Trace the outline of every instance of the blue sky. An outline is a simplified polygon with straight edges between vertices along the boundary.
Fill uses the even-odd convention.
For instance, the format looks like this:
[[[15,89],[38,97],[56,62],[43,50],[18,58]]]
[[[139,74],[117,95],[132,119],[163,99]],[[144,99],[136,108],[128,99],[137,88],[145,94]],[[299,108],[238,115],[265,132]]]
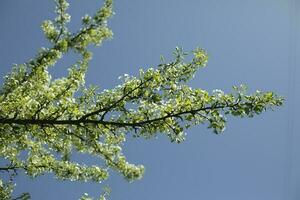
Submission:
[[[99,85],[103,89],[113,87],[119,83],[117,77],[125,73],[135,75],[139,68],[155,67],[159,62],[160,54],[169,57],[176,46],[180,46],[189,51],[199,46],[207,50],[210,57],[207,68],[200,70],[190,84],[194,88],[198,87],[209,90],[220,89],[229,92],[232,86],[243,83],[249,86],[249,91],[262,90],[271,90],[285,97],[286,101],[283,107],[250,119],[228,118],[228,126],[223,135],[215,135],[204,126],[197,126],[187,131],[187,141],[181,144],[173,144],[163,135],[151,140],[128,138],[124,146],[125,153],[131,162],[145,165],[146,173],[142,180],[131,183],[126,182],[121,176],[113,173],[109,181],[102,184],[60,182],[48,175],[32,180],[21,174],[16,179],[18,192],[29,191],[34,199],[50,200],[54,199],[75,200],[85,191],[93,195],[99,194],[103,185],[109,185],[112,189],[111,200],[118,200],[180,200],[184,199],[197,200],[300,200],[299,188],[300,184],[300,137],[296,129],[299,119],[300,108],[296,105],[300,98],[299,60],[300,18],[300,3],[295,0],[229,0],[225,1],[209,0],[151,0],[115,0],[115,15],[109,23],[114,33],[114,39],[104,43],[101,48],[93,48],[94,56],[87,75],[87,84]],[[5,0],[0,2],[0,73],[1,77],[8,73],[13,63],[22,63],[33,57],[40,46],[48,46],[39,28],[42,21],[53,17],[54,1],[14,0]],[[70,10],[72,17],[70,29],[75,31],[79,26],[79,21],[82,15],[95,11],[101,4],[100,0],[80,1],[72,0]],[[60,77],[66,74],[68,65],[74,61],[72,54],[51,69],[53,77]],[[94,159],[88,158],[80,162],[95,163]]]

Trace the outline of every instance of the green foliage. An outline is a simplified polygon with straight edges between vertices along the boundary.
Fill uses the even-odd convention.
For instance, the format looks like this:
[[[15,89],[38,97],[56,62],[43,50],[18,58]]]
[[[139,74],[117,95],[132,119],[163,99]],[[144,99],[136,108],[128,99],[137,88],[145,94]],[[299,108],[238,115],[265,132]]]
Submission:
[[[108,178],[110,169],[117,171],[129,181],[142,178],[144,166],[129,163],[122,152],[122,144],[126,139],[125,135],[131,133],[136,137],[151,138],[160,133],[166,134],[172,142],[181,143],[185,137],[185,130],[194,125],[207,123],[214,133],[220,133],[225,129],[226,121],[225,115],[245,117],[251,117],[273,107],[282,105],[284,99],[271,92],[264,93],[259,91],[247,96],[244,86],[234,87],[232,93],[226,94],[220,90],[216,90],[210,93],[202,89],[194,89],[188,86],[187,82],[192,78],[197,70],[206,66],[208,58],[207,54],[203,49],[197,48],[190,53],[176,47],[174,53],[174,60],[169,62],[162,61],[156,69],[140,70],[138,77],[126,75],[120,77],[122,83],[113,89],[101,91],[93,87],[87,88],[84,83],[86,73],[92,54],[88,49],[89,45],[100,45],[104,41],[112,37],[112,32],[107,25],[107,20],[113,15],[112,6],[112,0],[105,0],[103,7],[98,10],[94,16],[85,15],[82,19],[82,28],[76,33],[69,32],[65,25],[70,21],[70,15],[66,13],[68,6],[67,0],[56,0],[56,10],[57,16],[54,21],[46,20],[42,25],[42,29],[47,39],[51,42],[52,46],[48,48],[42,48],[36,57],[26,63],[14,66],[11,73],[6,76],[0,95],[0,157],[9,164],[5,166],[1,166],[0,170],[8,172],[22,170],[29,176],[34,177],[47,173],[53,173],[56,178],[63,180],[100,182]],[[55,65],[57,61],[71,51],[80,54],[82,58],[69,68],[69,75],[60,79],[52,80],[47,68]],[[71,160],[71,155],[76,152],[91,155],[104,161],[102,166],[90,166],[82,165]],[[4,184],[1,180],[0,199],[11,199],[11,193],[14,186],[10,183]],[[194,57],[190,61],[185,58],[188,53]],[[85,194],[80,199],[85,200],[92,198]],[[104,200],[107,193],[99,198]],[[20,153],[27,154],[21,157]]]
[[[11,199],[11,195],[13,191],[14,186],[12,185],[14,184],[8,183],[4,184],[2,180],[0,180],[0,198],[4,200]]]
[[[29,193],[24,193],[19,196],[15,198],[12,197],[13,189],[14,191],[15,184],[14,184],[10,181],[7,183],[3,183],[2,179],[1,181],[0,179],[0,199],[3,200],[12,200],[10,199],[17,200],[29,200],[30,198],[30,197]]]

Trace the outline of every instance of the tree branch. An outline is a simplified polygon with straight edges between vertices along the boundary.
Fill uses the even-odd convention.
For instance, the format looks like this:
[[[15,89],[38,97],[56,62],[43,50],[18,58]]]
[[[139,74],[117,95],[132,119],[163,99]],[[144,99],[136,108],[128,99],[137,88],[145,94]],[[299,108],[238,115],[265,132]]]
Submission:
[[[63,120],[41,119],[19,119],[7,118],[9,119],[1,118],[0,120],[0,124],[9,124],[30,125],[44,125],[42,126],[49,125],[78,125],[76,126],[83,124],[96,124],[109,125],[121,127],[140,127],[146,124],[149,124],[155,122],[164,120],[168,118],[179,117],[182,115],[189,114],[194,114],[200,111],[219,109],[229,108],[233,108],[238,104],[231,104],[233,105],[228,105],[212,106],[189,110],[166,115],[161,117],[146,120],[138,122],[125,122],[109,121],[97,120],[85,119],[71,120],[73,119],[67,120]]]

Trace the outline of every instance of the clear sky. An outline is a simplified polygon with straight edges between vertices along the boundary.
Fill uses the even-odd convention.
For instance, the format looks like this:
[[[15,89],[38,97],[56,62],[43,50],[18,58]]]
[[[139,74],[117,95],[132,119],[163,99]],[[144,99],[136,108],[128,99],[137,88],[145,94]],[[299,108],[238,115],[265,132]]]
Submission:
[[[117,77],[123,74],[137,74],[139,68],[155,67],[159,62],[160,54],[169,57],[176,46],[180,46],[187,50],[193,50],[197,45],[208,50],[210,58],[207,68],[199,70],[190,85],[208,90],[219,89],[229,92],[232,86],[246,83],[251,91],[260,90],[271,90],[283,96],[287,99],[283,107],[250,119],[228,118],[228,126],[223,135],[215,135],[204,126],[194,127],[187,132],[187,140],[181,144],[173,144],[163,135],[151,140],[128,138],[124,146],[125,154],[131,162],[145,165],[146,171],[143,179],[129,184],[117,174],[113,174],[108,182],[101,184],[60,182],[47,175],[32,180],[21,174],[16,178],[17,192],[30,191],[34,200],[71,200],[76,199],[85,192],[95,195],[99,194],[103,185],[109,185],[112,189],[111,200],[118,200],[231,200],[300,200],[300,136],[296,129],[299,119],[300,107],[296,105],[300,100],[299,42],[300,36],[300,2],[296,0],[173,0],[115,0],[115,15],[109,23],[114,33],[114,39],[104,43],[102,47],[94,49],[94,56],[87,75],[87,84],[100,85],[101,88],[110,88],[119,83]],[[53,17],[54,1],[20,0],[1,0],[0,5],[0,73],[1,77],[8,73],[13,63],[23,63],[34,56],[39,47],[48,45],[39,28],[42,21]],[[101,0],[78,1],[72,0],[70,10],[72,17],[71,30],[78,28],[81,16],[94,11],[102,4]],[[68,56],[51,70],[53,77],[65,76],[68,65],[74,61],[74,57]],[[98,162],[94,159],[78,157],[77,159],[88,164]]]

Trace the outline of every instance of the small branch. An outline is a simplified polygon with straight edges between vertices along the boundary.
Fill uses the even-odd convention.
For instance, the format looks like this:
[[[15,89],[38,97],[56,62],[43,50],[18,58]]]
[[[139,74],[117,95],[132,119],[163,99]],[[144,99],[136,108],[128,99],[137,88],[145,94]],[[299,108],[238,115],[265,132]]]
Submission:
[[[0,167],[0,171],[7,171],[19,169],[19,167],[13,166],[9,166],[7,167]]]
[[[96,115],[102,112],[104,112],[101,117],[101,118],[100,122],[101,121],[103,120],[105,115],[113,108],[121,102],[127,97],[131,94],[138,89],[139,89],[148,82],[149,82],[153,79],[152,77],[143,82],[142,80],[141,83],[136,87],[131,90],[123,95],[120,99],[116,101],[109,106],[105,108],[102,108],[87,114],[83,116],[82,116],[80,120],[82,120],[86,119],[91,116]]]

